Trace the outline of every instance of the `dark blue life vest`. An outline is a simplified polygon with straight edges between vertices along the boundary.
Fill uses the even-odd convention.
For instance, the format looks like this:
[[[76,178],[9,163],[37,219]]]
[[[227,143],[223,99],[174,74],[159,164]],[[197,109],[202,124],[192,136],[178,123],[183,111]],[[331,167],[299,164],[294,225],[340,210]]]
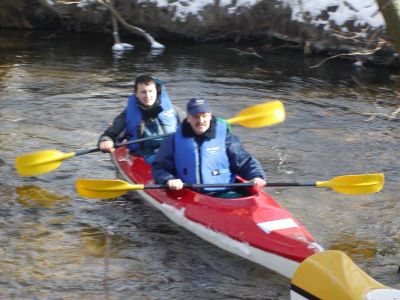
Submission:
[[[162,111],[159,113],[157,118],[153,119],[147,120],[144,126],[141,136],[138,136],[139,129],[138,128],[143,122],[143,117],[141,109],[138,106],[139,101],[134,93],[128,98],[128,102],[126,110],[126,116],[125,120],[127,132],[129,140],[133,140],[144,137],[156,136],[164,133],[175,132],[178,125],[178,117],[170,101],[168,94],[164,88],[162,87],[160,98]],[[136,143],[131,144],[128,146],[131,151],[136,152],[141,148],[152,151],[160,146],[161,140],[157,139],[143,143],[142,146]]]
[[[216,129],[216,134],[214,139],[205,139],[200,147],[192,137],[184,137],[182,133],[182,126],[178,127],[175,136],[174,158],[177,175],[184,183],[194,184],[195,183],[230,183],[234,182],[235,177],[231,172],[229,166],[229,159],[226,152],[226,147],[225,143],[227,131],[227,125],[224,121],[219,120],[215,123]],[[223,191],[227,188],[207,188],[202,190],[206,192],[217,191]]]

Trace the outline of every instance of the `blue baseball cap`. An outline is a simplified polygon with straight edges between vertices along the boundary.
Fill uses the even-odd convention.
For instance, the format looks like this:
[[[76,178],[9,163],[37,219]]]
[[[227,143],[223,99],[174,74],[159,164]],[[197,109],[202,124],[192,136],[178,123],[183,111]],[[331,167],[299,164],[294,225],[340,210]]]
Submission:
[[[193,98],[189,100],[187,104],[187,112],[191,115],[195,115],[201,113],[211,113],[207,100],[204,98]]]

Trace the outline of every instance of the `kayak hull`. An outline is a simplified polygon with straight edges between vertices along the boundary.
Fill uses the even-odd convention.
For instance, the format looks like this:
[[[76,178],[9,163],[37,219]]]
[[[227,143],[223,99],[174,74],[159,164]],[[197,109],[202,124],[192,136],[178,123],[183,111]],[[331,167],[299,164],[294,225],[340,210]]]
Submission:
[[[185,228],[205,240],[225,250],[273,270],[290,279],[301,262],[308,257],[323,250],[306,228],[287,211],[283,208],[269,195],[260,189],[251,187],[248,190],[250,196],[234,199],[215,198],[187,189],[176,191],[164,189],[136,191],[138,195],[158,209],[173,222]],[[141,157],[130,155],[127,147],[119,147],[112,155],[113,162],[124,179],[133,184],[154,184],[151,174],[151,168]]]

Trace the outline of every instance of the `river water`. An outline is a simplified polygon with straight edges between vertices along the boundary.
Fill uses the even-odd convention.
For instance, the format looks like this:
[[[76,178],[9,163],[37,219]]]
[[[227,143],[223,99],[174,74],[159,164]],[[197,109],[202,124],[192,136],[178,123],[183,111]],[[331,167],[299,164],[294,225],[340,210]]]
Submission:
[[[175,104],[183,108],[189,98],[200,95],[209,98],[215,114],[228,119],[246,107],[275,99],[282,100],[288,116],[284,123],[260,129],[234,128],[246,148],[261,161],[270,181],[328,180],[338,175],[384,172],[386,181],[382,193],[350,197],[327,189],[298,187],[267,189],[279,202],[301,221],[325,248],[344,250],[366,272],[385,285],[400,289],[400,280],[396,272],[400,264],[399,172],[400,125],[398,117],[392,120],[385,117],[399,108],[400,85],[392,80],[395,71],[358,68],[345,61],[329,61],[318,68],[309,68],[321,61],[324,57],[306,57],[286,51],[262,52],[264,59],[239,54],[230,48],[246,48],[238,45],[212,44],[208,45],[166,42],[166,49],[162,52],[153,51],[141,40],[134,41],[135,49],[118,55],[112,53],[110,37],[90,35],[67,35],[49,32],[24,32],[2,31],[0,35],[0,215],[0,299],[289,299],[289,281],[273,272],[217,248],[175,225],[141,199],[129,194],[114,201],[89,200],[79,197],[73,188],[76,178],[115,178],[116,174],[108,155],[97,153],[65,160],[56,171],[36,177],[19,177],[14,170],[14,161],[17,156],[44,149],[56,149],[67,152],[95,146],[99,135],[124,107],[136,76],[147,72],[163,80]]]

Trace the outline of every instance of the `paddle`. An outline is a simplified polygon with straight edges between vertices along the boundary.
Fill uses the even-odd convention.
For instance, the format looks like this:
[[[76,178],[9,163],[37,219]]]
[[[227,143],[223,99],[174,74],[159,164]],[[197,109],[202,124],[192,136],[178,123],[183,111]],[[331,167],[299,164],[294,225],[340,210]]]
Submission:
[[[359,175],[347,175],[336,177],[328,181],[320,181],[312,183],[287,182],[277,183],[267,183],[266,187],[279,187],[302,186],[309,186],[330,188],[342,194],[352,194],[357,195],[373,193],[380,191],[383,186],[384,177],[383,174],[363,174]],[[76,182],[76,189],[79,195],[89,198],[97,198],[104,199],[115,198],[122,195],[131,190],[158,189],[163,189],[168,187],[164,184],[151,184],[147,185],[139,184],[133,184],[120,180],[96,179],[78,179]],[[252,186],[253,182],[246,182],[244,183],[214,184],[184,184],[184,187],[189,188],[224,187],[241,187]]]
[[[283,122],[285,119],[285,110],[282,102],[278,101],[273,101],[256,105],[246,108],[239,112],[236,116],[226,121],[230,124],[238,124],[244,127],[249,128],[257,128],[275,125],[275,124]]]
[[[40,151],[22,155],[16,158],[15,163],[16,168],[17,172],[20,176],[33,176],[42,174],[50,172],[54,170],[59,167],[64,160],[78,156],[101,151],[97,146],[96,148],[79,150],[75,152],[64,153],[58,150],[53,149],[45,150]],[[174,133],[167,133],[167,134],[151,137],[143,138],[125,142],[115,144],[115,147],[118,147],[131,144],[155,139],[162,138],[172,135]]]
[[[31,153],[17,157],[15,163],[17,173],[21,176],[34,176],[50,172],[59,167],[64,160],[82,155],[100,151],[99,147],[85,150],[79,150],[75,152],[65,153],[58,150],[45,150]],[[233,118],[226,120],[229,124],[237,124],[247,128],[258,128],[273,125],[285,121],[285,112],[283,104],[279,101],[273,101],[252,106],[242,110]],[[173,134],[174,133],[169,133],[163,135],[139,139],[117,144],[114,146],[116,147],[165,137]]]

